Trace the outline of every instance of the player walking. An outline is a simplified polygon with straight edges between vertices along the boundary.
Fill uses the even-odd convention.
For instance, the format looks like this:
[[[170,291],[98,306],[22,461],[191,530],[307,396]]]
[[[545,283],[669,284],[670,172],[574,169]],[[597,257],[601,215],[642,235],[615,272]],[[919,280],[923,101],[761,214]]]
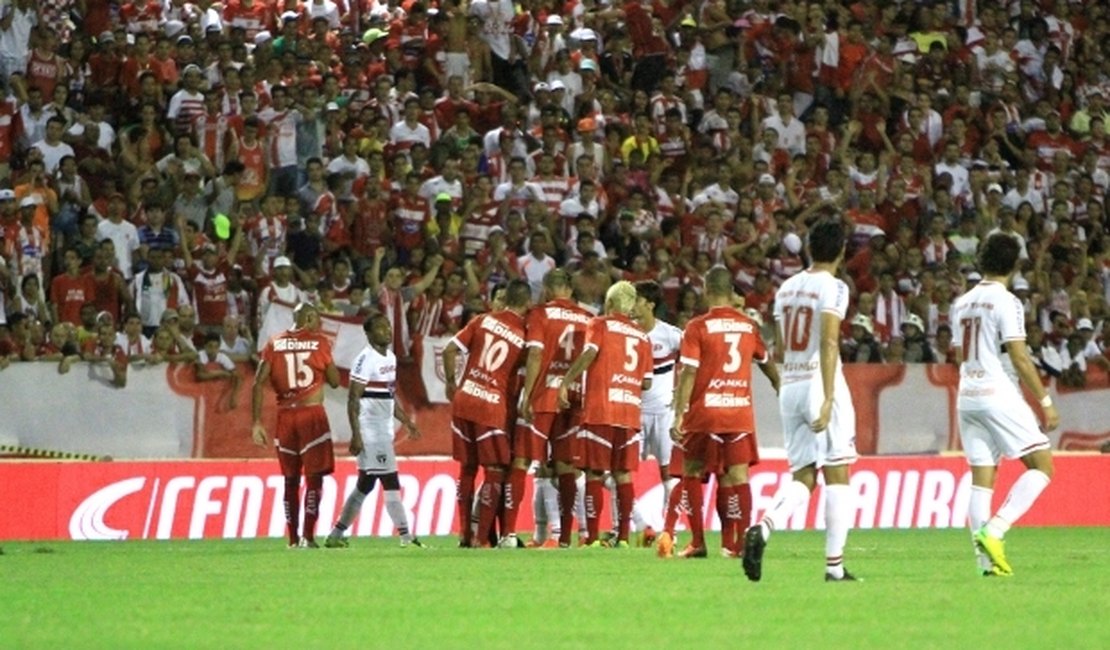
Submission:
[[[589,371],[583,383],[582,422],[578,434],[582,454],[581,466],[586,473],[585,502],[589,546],[601,546],[598,531],[604,489],[603,482],[605,471],[611,471],[618,489],[619,519],[616,547],[627,548],[634,493],[631,474],[637,469],[642,392],[652,384],[651,344],[646,334],[630,317],[636,305],[636,288],[628,281],[619,281],[606,292],[605,315],[593,318],[588,324],[584,351],[573,363],[560,383],[558,397],[559,408],[570,409],[569,390],[584,372]]]
[[[953,308],[952,321],[960,334],[954,343],[961,370],[957,405],[962,443],[972,472],[972,485],[968,513],[979,569],[983,575],[1011,576],[1012,569],[1005,556],[1003,538],[1009,529],[1033,504],[1049,483],[1054,472],[1049,439],[1039,430],[1036,417],[1024,399],[1019,387],[1005,367],[1001,349],[1005,350],[1019,379],[1038,401],[1043,409],[1046,430],[1053,430],[1059,423],[1059,415],[1040,379],[1027,351],[1025,339],[1025,317],[1022,301],[1006,289],[1018,261],[1020,245],[1012,236],[999,233],[987,239],[979,259],[983,280],[957,300]],[[1026,468],[1011,489],[1004,503],[992,518],[991,503],[998,465],[1002,456],[1020,459]]]
[[[557,479],[560,515],[559,524],[559,546],[569,548],[577,494],[576,476],[579,457],[577,434],[578,408],[559,410],[557,402],[559,385],[573,361],[581,355],[585,343],[586,327],[593,316],[572,300],[571,276],[564,270],[556,269],[547,273],[543,281],[548,302],[530,311],[526,320],[526,343],[528,350],[520,412],[521,419],[531,425],[514,440],[514,465],[510,475],[510,484],[518,473],[521,487],[527,461],[546,462],[549,445]],[[580,404],[579,386],[574,385],[568,393],[568,399],[576,406]],[[509,522],[511,535],[513,519]]]
[[[746,530],[743,563],[746,576],[753,581],[761,580],[763,552],[772,530],[785,525],[794,510],[806,503],[815,486],[818,469],[825,478],[826,556],[825,581],[856,580],[843,566],[843,553],[854,510],[849,482],[849,465],[855,461],[855,413],[839,357],[839,330],[848,306],[848,286],[835,277],[845,251],[845,229],[839,221],[827,221],[814,226],[808,239],[813,264],[805,271],[788,278],[776,293],[774,307],[776,326],[775,350],[784,350],[782,385],[779,397],[786,449],[793,480],[781,487],[760,523]]]
[[[420,434],[395,397],[397,361],[392,348],[393,334],[389,319],[384,313],[376,312],[364,320],[363,328],[369,344],[356,358],[350,370],[347,409],[351,433],[350,452],[356,456],[359,475],[355,490],[347,497],[338,520],[325,542],[327,548],[348,547],[348,542],[343,535],[360,513],[363,502],[373,489],[376,481],[381,480],[386,511],[400,534],[402,546],[423,546],[410,530],[407,515],[401,500],[400,486],[394,446],[394,418],[401,422],[411,440],[419,439]]]
[[[748,477],[748,466],[759,462],[751,384],[752,362],[758,363],[777,393],[779,386],[778,369],[770,359],[757,324],[734,306],[731,272],[719,266],[706,275],[705,292],[709,310],[689,322],[682,337],[681,350],[682,369],[675,395],[672,438],[682,441],[686,455],[684,472],[693,538],[680,557],[707,557],[703,527],[701,477],[711,461],[722,468],[718,484],[718,501],[724,504],[722,520],[722,550],[732,558],[738,554],[737,544],[750,516],[752,497]]]
[[[253,441],[261,447],[267,444],[267,432],[262,422],[263,387],[269,384],[277,394],[277,417],[275,445],[285,485],[283,494],[289,546],[318,547],[314,534],[324,476],[334,470],[334,455],[329,423],[323,404],[324,394],[323,381],[335,389],[339,384],[339,373],[333,361],[331,342],[319,332],[321,321],[317,307],[302,302],[294,310],[295,327],[270,339],[262,351],[252,390]],[[305,476],[304,519],[303,532],[298,536],[300,513],[299,486],[302,468]]]
[[[445,346],[443,357],[447,395],[452,403],[453,455],[461,463],[458,492],[462,547],[473,543],[469,521],[477,469],[480,464],[485,471],[480,501],[477,543],[486,544],[501,502],[505,475],[510,462],[509,426],[510,407],[517,394],[517,369],[525,347],[525,328],[524,315],[528,308],[531,292],[527,282],[512,279],[508,284],[505,293],[505,309],[475,317]],[[467,358],[462,383],[456,389],[455,372],[458,352],[466,352]]]

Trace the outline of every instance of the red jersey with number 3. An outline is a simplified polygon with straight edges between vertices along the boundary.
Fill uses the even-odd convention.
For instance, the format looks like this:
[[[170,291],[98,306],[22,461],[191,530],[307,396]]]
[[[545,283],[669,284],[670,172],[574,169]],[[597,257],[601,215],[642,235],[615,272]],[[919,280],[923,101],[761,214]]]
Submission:
[[[291,329],[270,339],[263,350],[261,356],[262,361],[270,363],[271,369],[270,382],[277,395],[279,408],[294,404],[316,392],[324,384],[326,368],[333,363],[332,346],[329,339],[321,333],[295,329]]]
[[[755,425],[751,386],[752,362],[765,363],[768,359],[768,352],[755,322],[733,307],[719,306],[689,321],[682,337],[680,355],[682,366],[696,369],[690,403],[683,422],[685,431],[695,433],[753,433]]]
[[[495,429],[505,430],[508,425],[510,403],[518,396],[511,389],[515,384],[517,371],[525,345],[525,325],[523,316],[507,310],[474,317],[449,343],[468,355],[464,374],[452,400],[452,416]]]
[[[605,425],[631,430],[641,430],[642,387],[644,380],[653,377],[652,346],[646,332],[626,316],[617,314],[594,317],[587,326],[585,349],[594,349],[597,355],[588,369],[583,387],[583,423]]]
[[[539,348],[542,352],[539,375],[532,392],[532,408],[537,413],[557,413],[558,388],[565,374],[575,359],[580,356],[584,348],[587,325],[593,317],[591,313],[571,300],[557,299],[531,310],[526,317],[526,345],[530,348]],[[577,401],[573,395],[571,402]]]

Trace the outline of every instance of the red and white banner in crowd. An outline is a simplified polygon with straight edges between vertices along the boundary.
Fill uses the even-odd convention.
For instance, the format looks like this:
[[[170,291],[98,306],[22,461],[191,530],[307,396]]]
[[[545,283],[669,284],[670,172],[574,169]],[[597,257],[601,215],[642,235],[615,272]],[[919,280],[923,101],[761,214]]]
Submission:
[[[275,461],[194,461],[78,463],[74,462],[0,461],[0,483],[13,498],[0,500],[0,540],[94,540],[282,537],[283,533],[282,480]],[[971,478],[962,457],[887,457],[862,459],[853,469],[852,484],[858,494],[856,524],[860,528],[943,528],[964,526]],[[1034,526],[1110,526],[1110,455],[1058,455],[1054,481],[1020,524]],[[457,465],[451,461],[411,460],[401,462],[402,500],[417,535],[445,535],[458,531],[455,484]],[[336,474],[325,479],[317,534],[326,534],[339,513],[346,494],[353,490],[357,477],[353,463],[341,463]],[[768,508],[778,487],[790,477],[784,462],[777,460],[758,464],[752,476],[755,517]],[[352,531],[355,536],[389,535],[394,532],[378,487],[367,501]],[[655,472],[640,471],[636,482],[639,506],[650,522],[659,519],[662,487],[649,477]],[[792,519],[790,528],[822,527],[823,493],[818,489],[808,508]],[[998,504],[1022,469],[1018,462],[1004,464],[994,502]],[[530,485],[520,520],[523,533],[532,521]],[[705,518],[711,528],[717,525],[711,507]]]

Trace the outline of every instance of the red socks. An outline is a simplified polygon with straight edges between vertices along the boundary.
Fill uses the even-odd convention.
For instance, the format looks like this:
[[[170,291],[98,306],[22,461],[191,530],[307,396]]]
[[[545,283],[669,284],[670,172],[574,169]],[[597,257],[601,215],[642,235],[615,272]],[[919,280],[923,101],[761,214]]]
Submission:
[[[480,493],[479,520],[477,535],[477,543],[484,546],[489,543],[493,524],[498,512],[503,486],[504,476],[502,470],[486,468],[484,480]]]
[[[307,541],[315,541],[315,528],[319,513],[319,506],[322,490],[323,476],[319,475],[306,476],[306,488],[304,512],[304,519],[303,536]]]
[[[675,530],[678,518],[682,510],[688,510],[688,504],[684,508],[685,498],[685,485],[684,480],[680,479],[675,485],[670,494],[666,506],[663,531],[668,533],[673,538],[675,534]]]
[[[684,477],[683,482],[685,486],[690,510],[688,518],[693,537],[690,545],[699,548],[705,547],[704,530],[704,518],[702,505],[703,499],[703,492],[700,477]]]
[[[733,487],[738,496],[739,506],[739,530],[738,535],[742,535],[751,524],[752,517],[753,497],[750,483],[744,483]]]
[[[575,473],[558,474],[558,495],[560,510],[560,534],[559,543],[566,546],[570,545],[576,505],[577,489]]]
[[[523,500],[525,482],[527,470],[515,466],[510,469],[508,481],[505,486],[504,493],[504,524],[501,531],[503,535],[513,534],[517,533],[517,520],[520,506]]]
[[[634,503],[634,491],[632,483],[617,483],[617,490],[618,512],[619,517],[618,532],[618,541],[628,541],[631,515]]]
[[[476,471],[461,467],[457,485],[457,498],[460,528],[460,538],[462,546],[470,546],[472,542],[471,512],[474,498],[474,487],[476,476]]]
[[[721,527],[721,544],[724,549],[734,550],[736,537],[734,511],[738,516],[738,506],[735,502],[734,487],[717,484],[715,504]]]
[[[285,479],[285,487],[283,495],[283,500],[288,538],[290,545],[296,545],[299,541],[300,507],[299,491],[300,477],[287,477]]]
[[[604,488],[602,479],[588,479],[586,481],[585,491],[585,509],[587,521],[587,528],[589,543],[599,540],[599,523],[603,501],[603,496]]]

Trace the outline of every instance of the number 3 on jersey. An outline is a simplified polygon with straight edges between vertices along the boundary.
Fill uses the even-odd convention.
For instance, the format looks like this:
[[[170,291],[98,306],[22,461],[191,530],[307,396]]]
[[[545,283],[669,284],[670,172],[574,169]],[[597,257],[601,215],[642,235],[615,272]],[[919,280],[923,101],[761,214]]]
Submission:
[[[789,351],[798,352],[804,352],[809,346],[813,317],[813,309],[808,306],[792,307],[788,306],[783,308],[784,321],[782,331],[782,335],[784,339],[784,344]]]
[[[285,364],[287,372],[287,384],[292,389],[302,389],[311,385],[315,379],[315,372],[308,362],[312,352],[295,352],[293,353],[286,353],[287,362]]]

